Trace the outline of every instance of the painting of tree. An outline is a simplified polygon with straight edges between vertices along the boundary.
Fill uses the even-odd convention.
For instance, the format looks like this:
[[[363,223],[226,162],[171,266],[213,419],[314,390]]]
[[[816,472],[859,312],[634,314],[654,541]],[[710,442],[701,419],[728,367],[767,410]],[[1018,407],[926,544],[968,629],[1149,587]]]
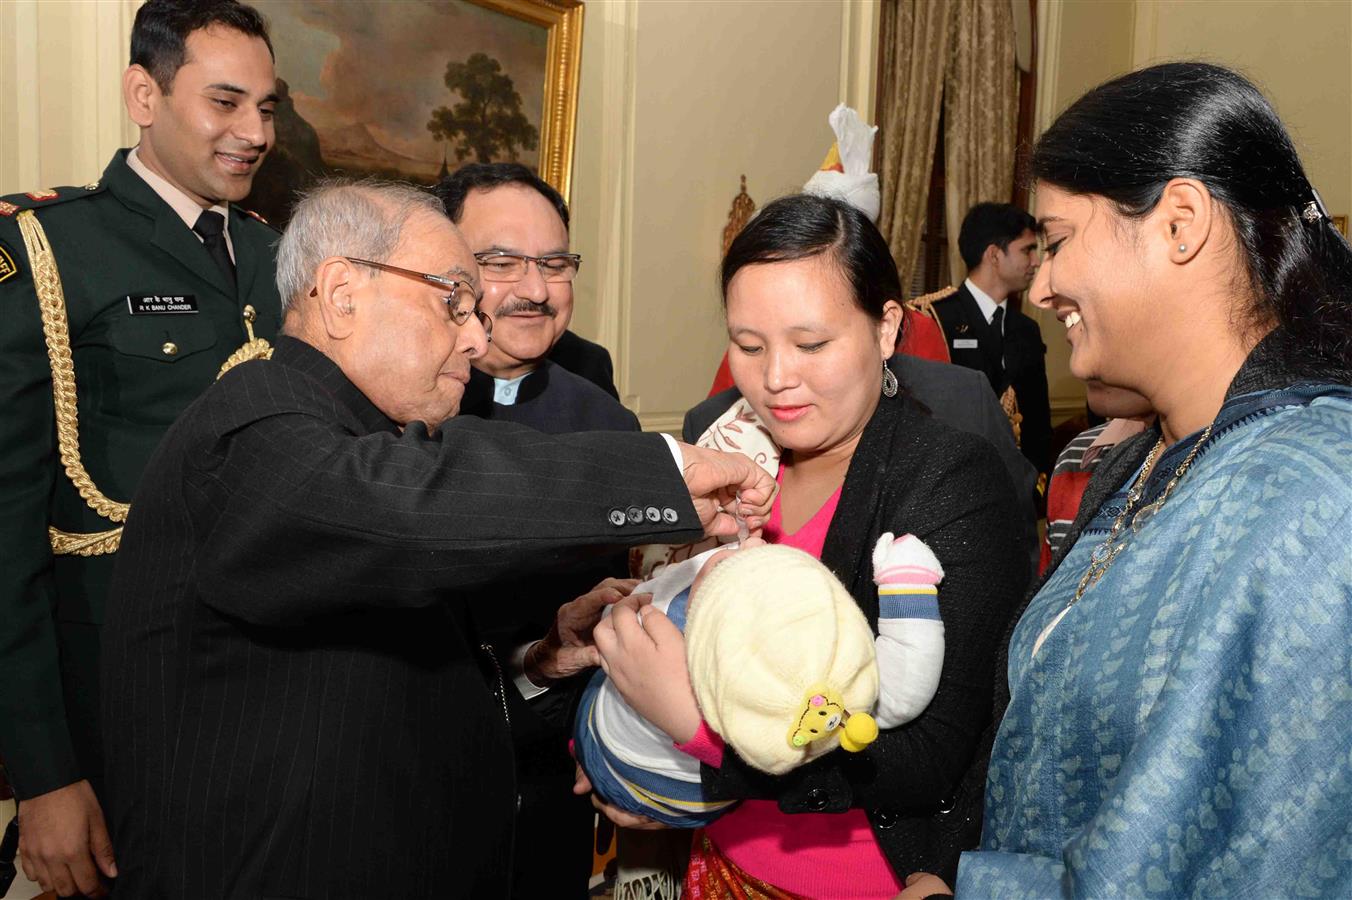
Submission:
[[[567,194],[572,160],[583,10],[579,0],[366,0],[250,0],[269,20],[274,44],[281,49],[276,62],[281,99],[276,114],[276,145],[266,157],[245,206],[282,225],[298,193],[324,176],[377,177],[430,185],[461,164],[511,160],[526,165]]]
[[[464,62],[448,62],[444,80],[447,89],[460,95],[461,100],[453,106],[440,106],[433,111],[427,125],[428,130],[440,141],[454,142],[454,154],[457,161],[463,161],[473,153],[476,162],[485,163],[505,157],[512,161],[518,160],[518,148],[535,151],[538,141],[538,129],[530,123],[522,111],[522,98],[515,88],[512,78],[504,73],[500,61],[476,51]]]

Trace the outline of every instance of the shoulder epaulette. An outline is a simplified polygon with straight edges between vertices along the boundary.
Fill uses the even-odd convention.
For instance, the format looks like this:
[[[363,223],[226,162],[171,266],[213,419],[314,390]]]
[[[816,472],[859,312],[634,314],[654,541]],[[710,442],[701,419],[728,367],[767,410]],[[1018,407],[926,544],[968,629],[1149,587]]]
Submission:
[[[26,209],[42,209],[69,201],[88,197],[103,191],[103,187],[99,181],[82,186],[70,186],[39,189],[0,197],[0,216],[11,217]]]
[[[907,301],[905,305],[917,311],[926,312],[934,305],[950,299],[957,295],[957,289],[951,285],[942,289],[915,297]]]

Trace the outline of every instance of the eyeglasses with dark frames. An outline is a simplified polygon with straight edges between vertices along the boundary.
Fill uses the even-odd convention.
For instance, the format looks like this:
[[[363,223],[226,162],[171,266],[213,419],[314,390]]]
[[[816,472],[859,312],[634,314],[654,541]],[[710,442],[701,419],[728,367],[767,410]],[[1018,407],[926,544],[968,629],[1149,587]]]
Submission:
[[[541,257],[497,251],[485,251],[474,255],[480,266],[480,273],[485,281],[503,283],[519,282],[527,275],[530,263],[534,263],[544,282],[572,282],[580,266],[582,256],[572,253],[551,254]]]
[[[482,295],[469,280],[452,278],[402,268],[383,263],[352,257],[342,257],[350,262],[418,280],[430,285],[448,290],[451,294],[444,299],[454,323],[458,326],[463,326],[472,314],[477,316],[487,336],[491,341],[492,318],[478,308]]]

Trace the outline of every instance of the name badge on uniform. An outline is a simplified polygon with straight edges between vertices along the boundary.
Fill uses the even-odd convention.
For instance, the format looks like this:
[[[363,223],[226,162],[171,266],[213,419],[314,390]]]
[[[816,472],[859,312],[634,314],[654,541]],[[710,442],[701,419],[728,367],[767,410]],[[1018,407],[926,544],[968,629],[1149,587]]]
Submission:
[[[979,349],[979,339],[967,339],[954,339],[952,344],[953,349]]]
[[[126,301],[129,312],[132,316],[141,315],[193,314],[198,312],[197,298],[191,294],[185,295],[126,295]]]

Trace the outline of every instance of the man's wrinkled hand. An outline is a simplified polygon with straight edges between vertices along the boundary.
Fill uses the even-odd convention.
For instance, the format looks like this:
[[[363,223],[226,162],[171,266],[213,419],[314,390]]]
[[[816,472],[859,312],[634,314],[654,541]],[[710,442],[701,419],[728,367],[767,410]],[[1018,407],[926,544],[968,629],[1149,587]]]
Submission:
[[[680,444],[684,466],[683,476],[702,526],[708,536],[737,535],[736,515],[740,515],[752,531],[761,528],[769,514],[778,486],[773,477],[746,456]]]
[[[44,889],[62,896],[82,895],[89,897],[105,897],[108,889],[100,875],[112,880],[117,874],[112,845],[102,812],[88,781],[83,780],[47,793],[19,802],[19,853],[24,874]]]
[[[587,593],[560,607],[548,634],[527,651],[524,661],[525,673],[531,682],[542,687],[600,664],[600,659],[593,642],[593,632],[605,608],[630,596],[639,580],[607,578]],[[644,595],[633,600],[639,605],[651,597]]]

